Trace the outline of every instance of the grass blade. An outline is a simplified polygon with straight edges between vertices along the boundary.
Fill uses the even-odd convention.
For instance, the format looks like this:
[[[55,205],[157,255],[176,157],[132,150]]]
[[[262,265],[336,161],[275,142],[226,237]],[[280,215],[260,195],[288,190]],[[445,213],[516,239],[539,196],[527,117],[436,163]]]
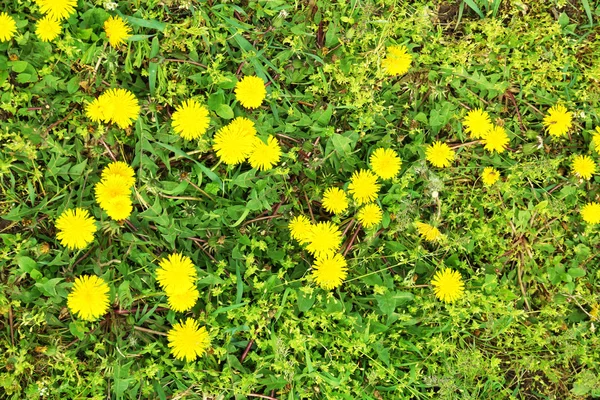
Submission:
[[[590,26],[594,25],[593,24],[593,18],[590,6],[588,0],[581,0],[583,6],[590,23]]]
[[[475,12],[477,13],[479,17],[483,19],[485,17],[483,13],[477,5],[473,0],[464,0],[464,3],[468,6]]]

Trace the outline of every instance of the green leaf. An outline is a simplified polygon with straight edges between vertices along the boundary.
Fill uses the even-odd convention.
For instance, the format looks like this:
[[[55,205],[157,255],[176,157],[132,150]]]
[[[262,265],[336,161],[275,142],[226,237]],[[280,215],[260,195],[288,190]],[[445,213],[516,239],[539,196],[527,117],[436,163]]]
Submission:
[[[154,20],[145,20],[140,18],[132,17],[133,16],[120,15],[125,19],[132,25],[135,26],[147,28],[154,29],[161,31],[164,31],[167,25],[166,23]]]
[[[582,277],[586,275],[586,271],[583,269],[579,267],[575,267],[577,268],[570,268],[567,273],[573,278],[578,278]]]
[[[232,109],[229,105],[225,104],[220,104],[215,110],[217,114],[218,115],[222,118],[227,119],[233,119],[234,117],[234,113]]]
[[[484,18],[484,14],[473,0],[464,0],[464,3],[472,9],[479,17],[483,19]]]

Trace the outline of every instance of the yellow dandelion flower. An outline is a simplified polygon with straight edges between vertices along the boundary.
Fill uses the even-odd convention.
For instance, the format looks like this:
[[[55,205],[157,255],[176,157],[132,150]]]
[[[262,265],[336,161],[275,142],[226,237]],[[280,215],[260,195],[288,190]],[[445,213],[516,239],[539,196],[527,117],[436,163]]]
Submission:
[[[113,176],[121,177],[122,185],[127,187],[129,188],[133,187],[135,183],[135,173],[132,167],[126,163],[121,161],[117,161],[109,163],[102,171],[101,180],[106,180]]]
[[[383,213],[381,209],[376,203],[371,203],[364,206],[358,211],[357,216],[359,222],[366,228],[370,228],[375,226],[379,224],[382,220]]]
[[[111,46],[116,48],[120,45],[125,43],[131,34],[131,28],[127,24],[121,17],[117,16],[112,16],[106,20],[103,26],[107,37]]]
[[[86,116],[94,122],[102,122],[109,123],[112,113],[113,106],[110,103],[110,99],[105,96],[101,96],[86,105]]]
[[[94,186],[96,200],[102,209],[106,208],[107,204],[114,199],[120,197],[124,197],[128,198],[131,192],[129,181],[125,178],[119,175],[109,175]]]
[[[61,26],[58,20],[54,19],[48,15],[39,20],[36,25],[36,29],[35,34],[43,41],[48,42],[53,40],[60,34],[61,30]]]
[[[430,162],[433,166],[442,168],[450,166],[455,156],[455,152],[445,143],[441,143],[439,140],[430,145],[426,149],[426,160]]]
[[[498,170],[492,167],[486,167],[483,171],[481,177],[484,185],[487,186],[491,186],[499,180],[500,174]]]
[[[366,170],[360,170],[354,172],[351,178],[348,190],[355,200],[358,205],[374,201],[377,197],[380,186],[377,182],[377,176],[370,171]]]
[[[435,227],[431,225],[417,221],[416,226],[418,231],[422,238],[430,242],[435,242],[442,238],[441,232]]]
[[[565,107],[561,105],[556,105],[548,110],[548,115],[544,117],[543,121],[543,125],[546,127],[546,131],[552,136],[559,137],[565,135],[569,130],[572,126],[572,113],[567,111]]]
[[[592,142],[594,146],[594,150],[598,153],[600,153],[600,126],[599,126],[595,128],[595,131],[592,138]]]
[[[489,114],[485,111],[480,108],[469,111],[463,120],[463,124],[465,128],[465,132],[473,139],[479,139],[484,137],[493,127]]]
[[[237,83],[235,87],[235,95],[237,99],[243,107],[250,109],[258,108],[262,103],[266,96],[266,90],[264,80],[256,76],[245,76],[242,80]]]
[[[590,202],[585,205],[580,212],[584,221],[589,224],[594,225],[600,223],[600,204],[596,202]]]
[[[574,159],[572,165],[572,172],[577,176],[588,181],[596,171],[596,165],[592,159],[588,156],[577,155]]]
[[[464,285],[460,273],[447,268],[437,272],[431,282],[434,289],[434,292],[437,298],[445,302],[454,302],[462,296],[464,292]]]
[[[5,12],[1,12],[0,15],[0,42],[10,41],[16,32],[16,22],[13,17]]]
[[[261,139],[257,138],[254,140],[252,148],[248,158],[250,165],[254,168],[260,170],[269,170],[280,161],[281,153],[281,149],[276,138],[272,136],[269,136],[265,144]]]
[[[509,142],[509,139],[504,128],[499,126],[495,126],[485,135],[481,141],[485,149],[491,152],[497,151],[495,152],[501,153],[505,150]]]
[[[254,146],[256,138],[256,130],[253,122],[246,118],[242,117],[237,117],[229,124],[221,128],[214,137],[214,143],[213,147],[221,161],[229,165],[235,165],[243,162],[250,154]]]
[[[183,360],[190,362],[203,355],[207,351],[210,346],[210,338],[205,327],[199,327],[198,322],[191,318],[187,318],[185,322],[181,321],[172,328],[168,333],[168,345],[171,349],[171,353],[176,359]]]
[[[344,212],[348,207],[348,199],[346,193],[339,188],[335,187],[333,188],[329,188],[325,190],[322,203],[323,206],[327,212],[335,214],[340,214]]]
[[[310,235],[306,249],[316,257],[323,257],[333,253],[338,250],[341,245],[342,239],[342,234],[336,226],[330,222],[319,222],[312,226]]]
[[[374,173],[382,179],[385,180],[393,178],[399,173],[401,165],[401,159],[394,150],[390,149],[378,148],[370,155],[370,166]]]
[[[108,104],[106,111],[108,117],[122,129],[124,129],[131,125],[131,123],[137,119],[140,112],[140,107],[137,99],[133,93],[125,89],[119,88],[115,89],[110,89],[101,95],[106,96],[105,100]]]
[[[167,291],[167,298],[170,309],[177,312],[184,312],[190,310],[196,303],[199,298],[199,292],[196,287],[190,286],[185,290],[173,293]]]
[[[105,314],[109,306],[109,288],[106,282],[102,279],[96,276],[84,275],[75,279],[72,290],[67,297],[67,305],[73,314],[77,314],[79,318],[88,321],[93,321]]]
[[[184,101],[180,106],[178,106],[172,116],[172,123],[173,129],[178,135],[187,140],[192,140],[201,137],[208,129],[210,121],[209,112],[207,108],[193,99],[189,99]]]
[[[97,228],[95,219],[89,215],[88,211],[80,208],[65,210],[57,219],[55,225],[58,231],[56,236],[62,245],[70,249],[82,249],[92,242]]]
[[[197,276],[197,272],[192,260],[188,257],[178,253],[174,253],[165,258],[162,259],[159,264],[160,268],[156,272],[157,281],[161,287],[168,295],[172,295],[187,291],[193,286]]]
[[[347,263],[344,257],[340,253],[330,254],[326,256],[317,258],[312,265],[312,277],[319,286],[326,290],[331,290],[341,285],[347,276]]]
[[[116,221],[121,221],[127,219],[131,214],[133,210],[133,206],[132,201],[130,197],[124,196],[118,196],[113,198],[106,202],[102,208],[107,214],[111,218]]]
[[[40,12],[47,15],[52,18],[59,21],[68,18],[71,14],[75,12],[75,8],[77,5],[77,0],[36,0],[36,2],[40,8]]]
[[[312,224],[308,218],[304,215],[300,215],[295,217],[290,221],[289,226],[292,238],[296,240],[301,244],[309,243],[312,233]]]
[[[408,48],[404,45],[395,45],[387,48],[387,53],[386,57],[382,62],[382,66],[385,72],[390,75],[402,75],[408,72],[410,65],[412,61],[412,56],[408,52]]]

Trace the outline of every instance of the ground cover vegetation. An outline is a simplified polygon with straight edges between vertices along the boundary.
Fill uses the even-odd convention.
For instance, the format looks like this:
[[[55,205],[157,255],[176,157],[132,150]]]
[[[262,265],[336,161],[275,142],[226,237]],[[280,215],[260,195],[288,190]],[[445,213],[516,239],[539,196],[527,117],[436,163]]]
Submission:
[[[0,8],[0,397],[10,399],[139,399],[405,399],[579,399],[600,397],[598,226],[600,219],[598,163],[600,151],[600,5],[590,0],[334,1],[202,1],[6,0]]]

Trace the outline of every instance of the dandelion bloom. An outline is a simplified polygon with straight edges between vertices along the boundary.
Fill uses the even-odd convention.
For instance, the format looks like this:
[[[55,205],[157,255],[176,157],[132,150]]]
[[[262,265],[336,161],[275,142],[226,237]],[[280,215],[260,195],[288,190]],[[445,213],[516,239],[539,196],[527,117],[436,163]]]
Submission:
[[[96,200],[103,210],[113,199],[120,197],[129,197],[131,191],[129,181],[125,178],[119,175],[108,175],[98,183],[95,186],[95,194]]]
[[[124,196],[120,196],[112,199],[104,204],[103,209],[107,214],[111,218],[116,221],[121,221],[127,219],[131,214],[133,210],[133,206],[132,201],[129,197]]]
[[[97,229],[94,218],[89,215],[89,211],[79,208],[65,210],[57,219],[55,225],[58,231],[56,235],[61,244],[70,249],[83,249],[94,240],[94,234]]]
[[[543,121],[543,125],[546,127],[546,131],[552,136],[559,137],[565,135],[572,126],[572,113],[567,111],[565,107],[561,105],[555,105],[548,110],[548,115],[544,117]]]
[[[214,137],[214,143],[213,147],[221,161],[229,165],[235,165],[243,162],[249,155],[253,149],[256,138],[256,130],[253,122],[246,118],[242,117],[237,117],[229,124],[221,128]]]
[[[483,171],[481,177],[483,182],[485,186],[491,186],[499,180],[500,175],[499,171],[492,167],[486,167]]]
[[[489,114],[485,111],[480,108],[476,109],[470,110],[462,121],[466,131],[472,139],[479,139],[484,137],[493,127]]]
[[[347,210],[348,206],[348,200],[347,196],[345,192],[339,188],[333,187],[325,190],[322,203],[323,206],[327,212],[335,214],[340,214]]]
[[[374,201],[377,197],[380,186],[377,182],[377,176],[370,171],[366,170],[360,170],[354,172],[351,178],[348,190],[351,193],[358,205]]]
[[[124,44],[131,34],[131,28],[127,24],[121,17],[117,16],[112,16],[106,20],[103,26],[107,37],[111,46],[115,48],[122,44]]]
[[[194,99],[184,100],[181,105],[178,106],[172,116],[172,122],[173,130],[180,136],[186,140],[192,140],[201,137],[208,129],[210,121],[209,112],[205,106],[201,105]]]
[[[595,131],[592,138],[592,142],[594,146],[594,150],[598,153],[600,153],[600,126],[599,126],[595,128]]]
[[[572,172],[577,176],[588,181],[596,171],[596,165],[592,159],[588,156],[577,155],[574,159],[572,165]]]
[[[13,17],[12,17],[5,12],[1,12],[0,15],[0,42],[9,41],[13,37],[16,32],[16,22]]]
[[[94,122],[101,122],[108,123],[111,118],[113,105],[110,102],[109,98],[101,95],[101,96],[95,99],[91,102],[87,104],[85,109],[86,115],[89,118]]]
[[[464,292],[464,285],[460,273],[447,268],[437,272],[431,282],[434,289],[434,292],[437,298],[445,302],[454,302],[462,296]]]
[[[253,143],[252,149],[248,157],[248,161],[253,168],[260,170],[269,170],[280,161],[281,154],[281,150],[279,143],[275,137],[269,136],[265,144],[261,139],[257,138]]]
[[[370,155],[370,165],[373,172],[382,179],[385,180],[390,179],[396,176],[400,170],[401,164],[400,158],[394,150],[390,149],[378,148]]]
[[[157,281],[163,290],[169,295],[188,291],[195,281],[197,277],[197,272],[192,260],[188,257],[178,253],[174,253],[163,259],[159,262],[160,267],[156,272]]]
[[[508,137],[504,128],[499,126],[495,126],[485,135],[481,141],[484,145],[484,148],[491,152],[497,151],[495,152],[501,153],[505,150],[509,142],[509,137]]]
[[[184,312],[190,310],[196,303],[199,297],[199,292],[196,287],[190,285],[186,290],[178,292],[173,293],[171,292],[167,292],[167,297],[169,308],[174,311],[179,312]]]
[[[93,321],[106,313],[109,306],[109,288],[106,282],[102,279],[94,275],[84,275],[75,279],[72,290],[67,297],[67,304],[72,313],[77,314],[82,319],[88,321]]]
[[[438,167],[448,167],[454,159],[456,153],[445,143],[441,143],[439,140],[430,145],[426,149],[426,158],[433,166]]]
[[[330,254],[326,256],[317,258],[312,265],[312,277],[319,286],[326,290],[331,290],[341,285],[347,276],[347,263],[344,257],[340,253]]]
[[[243,107],[250,109],[258,108],[262,103],[266,96],[266,90],[264,80],[256,76],[245,76],[242,80],[237,83],[235,87],[235,95],[237,99]]]
[[[431,225],[417,221],[416,226],[418,231],[422,238],[430,242],[434,242],[440,239],[442,236],[441,232],[435,227]]]
[[[205,327],[199,327],[198,322],[191,318],[187,318],[185,322],[181,321],[172,328],[168,333],[168,345],[171,349],[171,354],[180,360],[193,361],[204,354],[210,346],[210,339]]]
[[[584,221],[587,223],[592,225],[600,223],[600,204],[596,202],[590,202],[585,205],[580,212]]]
[[[101,179],[104,180],[108,179],[112,176],[119,176],[122,180],[122,185],[130,188],[134,186],[135,182],[135,173],[132,167],[126,163],[121,161],[116,161],[109,164],[102,170]]]
[[[312,233],[312,224],[308,218],[304,215],[300,215],[295,217],[290,221],[289,226],[292,238],[296,240],[301,244],[305,244],[310,240]]]
[[[322,257],[333,253],[338,250],[341,245],[342,239],[342,234],[336,226],[330,222],[320,222],[311,227],[311,232],[306,249],[316,257]]]
[[[77,5],[77,0],[36,0],[42,14],[46,14],[50,17],[54,19],[59,21],[68,18],[71,14],[75,12],[75,8]]]
[[[36,29],[35,34],[43,41],[48,42],[53,40],[60,34],[61,30],[61,26],[58,20],[57,20],[47,15],[39,20],[36,25]]]
[[[399,46],[395,45],[387,48],[387,53],[386,58],[382,62],[382,66],[385,72],[390,75],[402,75],[408,72],[412,60],[412,56],[408,52],[408,48],[403,45]]]
[[[102,95],[107,97],[112,106],[109,110],[109,114],[111,121],[117,124],[122,129],[124,129],[131,125],[131,123],[137,119],[140,112],[140,107],[137,99],[133,93],[125,89],[118,88],[116,89],[110,89]]]
[[[370,228],[379,224],[382,220],[382,216],[383,214],[381,209],[376,203],[371,203],[364,206],[358,211],[357,216],[359,222],[366,228]]]

